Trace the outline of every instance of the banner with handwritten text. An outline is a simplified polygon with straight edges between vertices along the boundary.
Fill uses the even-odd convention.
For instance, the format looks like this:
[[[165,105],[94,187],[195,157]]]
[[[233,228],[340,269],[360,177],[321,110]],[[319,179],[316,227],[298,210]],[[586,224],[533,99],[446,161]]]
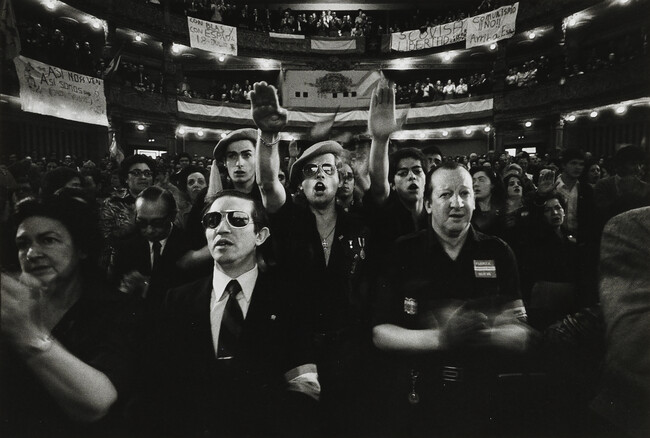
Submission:
[[[395,33],[391,33],[391,50],[404,52],[409,51],[421,50],[451,44],[465,40],[465,35],[467,31],[467,19],[465,19],[427,28],[426,31],[417,30]]]
[[[237,55],[237,28],[207,21],[192,17],[188,17],[188,27],[191,47],[226,55]]]
[[[106,100],[104,92],[104,80],[84,75],[39,62],[19,55],[14,60],[17,74],[20,84],[20,100],[22,110],[29,112],[97,125],[108,126],[106,110]]]
[[[489,44],[504,39],[512,37],[515,33],[517,12],[519,3],[518,2],[512,5],[504,6],[493,11],[469,18],[467,28],[466,48]]]

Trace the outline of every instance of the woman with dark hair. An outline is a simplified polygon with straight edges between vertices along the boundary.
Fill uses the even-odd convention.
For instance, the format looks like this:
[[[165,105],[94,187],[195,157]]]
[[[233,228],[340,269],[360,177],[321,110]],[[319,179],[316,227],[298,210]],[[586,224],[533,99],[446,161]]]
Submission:
[[[82,175],[77,171],[68,167],[59,167],[44,173],[41,186],[41,195],[44,197],[53,195],[58,190],[64,187],[81,188],[82,186]]]
[[[106,242],[101,259],[101,266],[108,266],[115,242],[126,237],[135,231],[135,200],[140,192],[153,184],[156,169],[154,161],[145,155],[133,155],[122,161],[119,171],[120,180],[125,187],[114,192],[104,202],[100,211],[100,229]]]
[[[180,171],[177,178],[177,186],[180,191],[179,196],[180,199],[176,199],[178,207],[178,217],[179,224],[183,229],[187,224],[188,216],[195,202],[201,193],[207,189],[207,184],[209,173],[206,169],[193,165],[189,165]]]
[[[2,274],[1,296],[2,364],[0,375],[2,382],[0,424],[2,436],[89,436],[95,429],[90,424],[104,418],[115,404],[129,378],[126,349],[117,323],[118,315],[129,315],[127,297],[107,290],[96,275],[96,261],[101,242],[96,209],[80,190],[62,189],[61,193],[39,200],[30,197],[19,204],[13,220],[18,257],[21,271],[19,275]],[[102,421],[102,429],[106,432],[109,419]]]
[[[502,182],[492,170],[484,167],[475,167],[470,170],[472,178],[476,204],[472,219],[472,225],[478,230],[486,234],[493,235],[498,234],[499,226],[499,218],[503,207],[504,195],[504,190]]]

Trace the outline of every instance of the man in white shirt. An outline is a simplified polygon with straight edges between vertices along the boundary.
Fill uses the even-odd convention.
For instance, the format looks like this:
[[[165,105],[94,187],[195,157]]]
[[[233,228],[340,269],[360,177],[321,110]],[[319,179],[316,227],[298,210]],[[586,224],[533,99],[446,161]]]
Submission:
[[[311,359],[310,344],[300,297],[287,281],[289,276],[258,269],[258,248],[270,235],[264,208],[249,195],[233,190],[225,190],[208,200],[202,222],[214,264],[212,275],[169,291],[165,297],[163,317],[156,337],[161,344],[157,351],[156,362],[161,369],[153,372],[164,373],[155,380],[162,383],[158,389],[161,402],[155,413],[166,434],[192,436],[195,432],[205,436],[266,436],[274,433],[291,434],[313,432],[305,429],[314,423],[304,411],[319,397],[320,389],[316,368]]]

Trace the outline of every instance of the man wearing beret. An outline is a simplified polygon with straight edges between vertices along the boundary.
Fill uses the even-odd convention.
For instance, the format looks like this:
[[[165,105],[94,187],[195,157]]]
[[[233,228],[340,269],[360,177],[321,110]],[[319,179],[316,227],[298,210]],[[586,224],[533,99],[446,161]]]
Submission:
[[[250,194],[257,199],[261,199],[258,188],[255,182],[255,148],[257,141],[257,130],[250,128],[243,128],[231,132],[225,137],[219,141],[215,148],[213,153],[215,160],[224,162],[228,173],[229,183],[225,188],[237,190],[237,191]]]
[[[366,375],[362,360],[370,347],[370,330],[367,319],[368,307],[364,278],[367,268],[367,228],[357,219],[349,215],[336,205],[336,194],[341,182],[339,174],[343,149],[339,143],[329,140],[317,143],[306,149],[290,170],[290,185],[299,188],[300,194],[294,199],[288,196],[278,177],[280,162],[278,147],[279,133],[287,123],[287,111],[280,107],[275,88],[262,82],[255,84],[251,93],[252,115],[259,130],[256,152],[256,176],[263,202],[271,216],[271,223],[275,238],[274,242],[278,264],[295,273],[294,282],[303,285],[303,298],[309,302],[307,308],[313,309],[309,319],[313,322],[313,341],[317,356],[316,362],[322,389],[321,404],[327,436],[339,434],[343,431],[354,434],[354,427],[361,423],[354,410],[358,403],[360,376]]]

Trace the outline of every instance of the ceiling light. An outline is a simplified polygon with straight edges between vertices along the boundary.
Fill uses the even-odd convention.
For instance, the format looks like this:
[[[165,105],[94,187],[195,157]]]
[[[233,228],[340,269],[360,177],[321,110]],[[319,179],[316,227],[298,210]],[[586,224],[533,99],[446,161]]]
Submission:
[[[625,106],[620,106],[616,108],[615,113],[621,115],[619,114],[623,114],[627,111],[627,107]]]
[[[525,123],[525,127],[529,128],[530,127],[532,126],[532,122],[528,121],[526,122]]]
[[[529,39],[533,40],[534,39],[536,38],[536,34],[535,31],[530,31],[528,35]]]
[[[467,135],[471,135],[473,132],[474,131],[470,128],[468,128],[465,130],[465,134]]]
[[[570,114],[567,118],[568,121],[572,122],[576,120],[576,116],[572,114],[571,116]]]
[[[135,41],[139,42],[142,41],[142,38],[140,34],[136,34],[135,39]]]
[[[486,133],[491,131],[491,127],[490,126],[486,126],[484,129],[484,133],[485,131]]]
[[[174,43],[173,43],[171,48],[172,52],[176,54],[180,53],[181,50],[179,45]]]
[[[227,135],[227,133],[226,132],[222,132],[221,134],[221,138],[225,138]]]
[[[575,16],[571,16],[568,21],[568,26],[572,27],[576,25],[577,21],[576,17]]]
[[[54,9],[56,5],[55,4],[55,0],[48,0],[45,2],[45,6],[49,9],[52,10]]]
[[[204,136],[204,132],[201,128],[200,130],[198,130],[197,134],[199,137],[203,137]]]
[[[181,127],[181,128],[178,129],[178,134],[180,135],[184,135],[186,131],[185,130],[185,129]]]
[[[492,43],[492,45],[491,43],[489,47],[490,49],[491,50],[495,50],[497,48],[497,44],[496,43]]]
[[[137,126],[137,130],[142,131],[146,128],[145,127],[143,124],[138,124]]]
[[[426,136],[424,132],[420,132],[422,133],[419,133],[419,137],[420,139],[424,139]]]
[[[218,56],[218,58],[219,62],[223,62],[225,59],[225,55],[222,54]]]
[[[100,29],[102,27],[101,22],[97,19],[93,19],[91,23],[92,27],[95,29]]]
[[[449,132],[447,130],[443,130],[445,131],[442,131],[442,136],[444,137],[448,136]]]
[[[594,112],[593,110],[590,114],[590,117],[594,118],[598,116],[598,112],[594,110]]]
[[[451,59],[451,55],[447,52],[446,51],[443,55],[443,60],[448,61]]]

